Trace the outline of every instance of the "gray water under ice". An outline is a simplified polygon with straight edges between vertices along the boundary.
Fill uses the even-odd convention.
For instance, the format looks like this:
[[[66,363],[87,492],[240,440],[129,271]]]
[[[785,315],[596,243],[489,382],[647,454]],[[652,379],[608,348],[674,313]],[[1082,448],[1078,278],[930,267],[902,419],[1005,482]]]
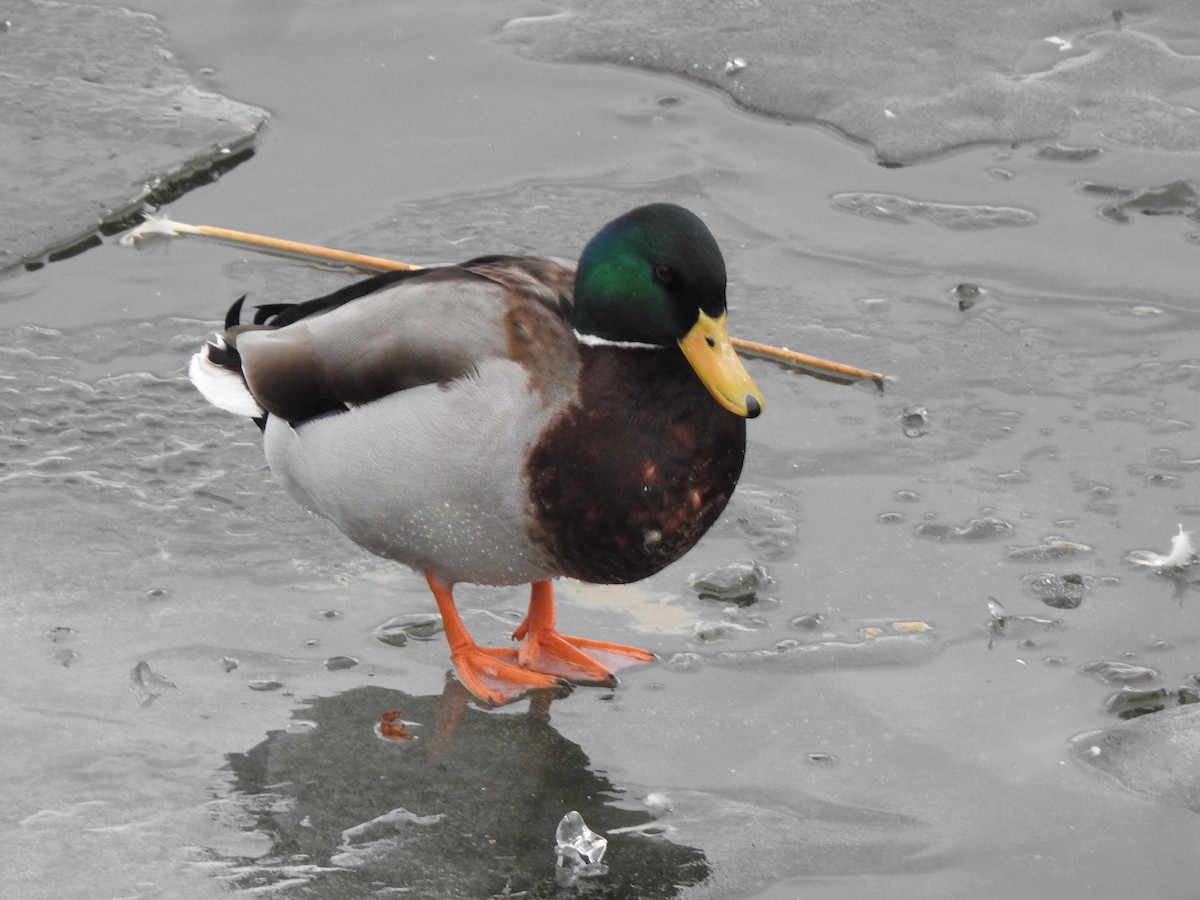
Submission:
[[[331,898],[435,889],[453,897],[553,893],[555,826],[573,808],[610,841],[603,875],[585,881],[596,896],[758,897],[1193,897],[1200,844],[1192,753],[1200,647],[1196,568],[1162,572],[1129,561],[1131,550],[1167,551],[1178,526],[1200,531],[1198,228],[1190,203],[1200,164],[1192,126],[1200,100],[1200,25],[1182,0],[1150,0],[1123,12],[1090,0],[1018,4],[1001,17],[985,2],[754,4],[570,4],[559,20],[515,1],[430,4],[365,0],[277,5],[146,0],[156,20],[103,8],[59,23],[47,42],[89,50],[78,22],[131,22],[127,37],[171,50],[171,72],[203,93],[273,113],[247,161],[169,203],[171,216],[429,263],[501,250],[574,256],[599,222],[648,199],[682,202],[706,217],[728,257],[733,332],[887,372],[887,392],[822,384],[760,361],[748,363],[769,404],[751,426],[746,472],[728,512],[692,555],[645,583],[623,588],[559,585],[564,630],[650,647],[664,662],[622,673],[621,686],[487,713],[465,704],[444,681],[449,659],[421,578],[363,553],[291,502],[265,472],[256,429],[209,407],[185,380],[187,358],[238,295],[258,304],[316,295],[346,283],[348,274],[196,240],[139,255],[113,243],[0,281],[0,741],[0,852],[5,896],[215,897],[242,890]],[[79,198],[59,213],[19,203],[11,221],[71,233],[111,196],[107,180],[68,182],[21,156],[19,189]],[[464,619],[482,641],[501,645],[524,611],[522,591],[463,589]],[[724,602],[697,595],[696,580],[752,560],[753,591]],[[116,154],[66,108],[52,147]],[[196,152],[188,141],[137,168],[166,176]],[[52,22],[59,5],[3,3],[3,21],[32,9]]]

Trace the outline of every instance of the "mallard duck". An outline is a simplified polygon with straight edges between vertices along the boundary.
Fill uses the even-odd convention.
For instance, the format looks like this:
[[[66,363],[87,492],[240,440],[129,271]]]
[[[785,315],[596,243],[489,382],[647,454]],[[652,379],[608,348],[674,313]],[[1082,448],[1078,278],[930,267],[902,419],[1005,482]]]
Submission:
[[[747,419],[761,414],[764,400],[728,341],[725,263],[713,235],[696,215],[676,205],[660,203],[636,208],[604,226],[585,246],[578,263],[528,256],[484,256],[453,266],[380,274],[308,302],[260,306],[252,324],[241,324],[242,298],[229,310],[223,331],[193,356],[189,377],[211,403],[259,423],[270,468],[289,494],[367,550],[423,572],[437,602],[457,677],[479,699],[498,706],[534,690],[573,684],[615,685],[614,670],[656,658],[638,648],[562,635],[556,628],[552,579],[563,576],[596,583],[628,583],[649,577],[688,552],[714,523],[731,497],[743,466]],[[528,614],[514,634],[518,649],[477,646],[454,607],[453,587],[461,582],[491,585],[532,584]]]

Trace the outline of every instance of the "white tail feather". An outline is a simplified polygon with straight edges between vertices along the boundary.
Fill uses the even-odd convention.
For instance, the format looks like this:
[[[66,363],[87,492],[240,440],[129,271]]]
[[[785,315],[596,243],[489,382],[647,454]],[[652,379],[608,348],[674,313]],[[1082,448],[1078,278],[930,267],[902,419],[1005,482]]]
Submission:
[[[234,414],[254,418],[262,417],[265,412],[255,399],[239,374],[214,363],[208,358],[208,347],[206,346],[192,356],[189,368],[189,378],[202,395],[215,406]]]

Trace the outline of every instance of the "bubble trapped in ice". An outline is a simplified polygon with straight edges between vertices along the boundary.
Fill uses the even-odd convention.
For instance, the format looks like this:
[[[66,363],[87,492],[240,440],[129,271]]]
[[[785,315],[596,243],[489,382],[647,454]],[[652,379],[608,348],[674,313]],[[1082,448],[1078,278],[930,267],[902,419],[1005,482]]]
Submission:
[[[579,878],[606,874],[607,868],[600,863],[607,849],[607,839],[591,831],[577,811],[571,811],[563,817],[556,829],[556,881],[561,886],[570,886]]]

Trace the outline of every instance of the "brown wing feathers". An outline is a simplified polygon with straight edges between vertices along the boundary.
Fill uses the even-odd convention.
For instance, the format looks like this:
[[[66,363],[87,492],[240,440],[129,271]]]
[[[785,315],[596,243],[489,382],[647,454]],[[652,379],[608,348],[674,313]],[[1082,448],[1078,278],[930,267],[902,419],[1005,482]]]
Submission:
[[[442,383],[474,371],[480,359],[508,352],[500,322],[514,303],[535,300],[565,324],[569,316],[572,269],[546,259],[483,256],[460,266],[384,273],[347,286],[325,296],[296,304],[268,304],[257,308],[252,324],[241,324],[243,296],[227,312],[224,336],[209,344],[207,354],[212,363],[241,375],[255,399],[267,412],[297,423],[326,413],[335,413],[421,384]],[[344,308],[353,301],[360,301],[353,310]]]

